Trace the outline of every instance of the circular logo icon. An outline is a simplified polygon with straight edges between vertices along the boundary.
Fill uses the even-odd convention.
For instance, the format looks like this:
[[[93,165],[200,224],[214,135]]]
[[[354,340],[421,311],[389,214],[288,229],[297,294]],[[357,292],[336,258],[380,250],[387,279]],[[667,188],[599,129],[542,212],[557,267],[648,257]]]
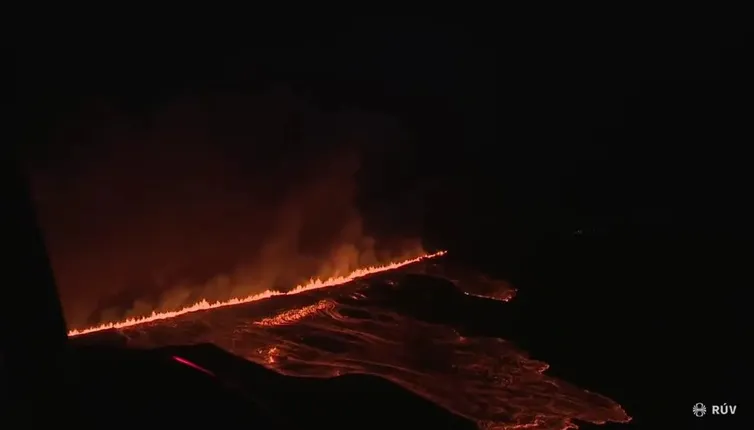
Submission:
[[[692,410],[694,415],[697,417],[703,417],[706,413],[706,408],[704,404],[702,403],[698,403],[694,405]]]

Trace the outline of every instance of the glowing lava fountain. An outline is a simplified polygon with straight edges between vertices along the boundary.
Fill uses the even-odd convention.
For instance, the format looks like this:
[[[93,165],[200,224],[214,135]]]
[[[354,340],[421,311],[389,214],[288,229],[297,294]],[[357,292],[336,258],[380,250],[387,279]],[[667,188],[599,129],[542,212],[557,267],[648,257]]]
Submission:
[[[185,314],[257,301],[275,296],[296,294],[312,290],[344,284],[363,277],[395,269],[424,260],[435,258],[444,255],[447,251],[441,251],[431,254],[427,254],[414,258],[386,264],[358,269],[346,276],[331,277],[323,280],[317,279],[310,279],[307,283],[299,285],[289,292],[284,292],[269,290],[242,298],[235,298],[225,301],[210,303],[206,299],[177,311],[165,312],[154,312],[148,316],[137,318],[132,318],[117,322],[106,323],[96,326],[80,330],[72,330],[68,332],[68,336],[76,336],[99,331],[124,328],[155,321],[174,318]]]

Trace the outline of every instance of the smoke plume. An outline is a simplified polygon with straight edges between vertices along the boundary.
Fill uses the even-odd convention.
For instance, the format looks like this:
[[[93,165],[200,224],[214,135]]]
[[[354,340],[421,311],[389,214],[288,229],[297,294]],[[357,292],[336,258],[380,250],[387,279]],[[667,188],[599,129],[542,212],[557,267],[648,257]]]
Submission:
[[[323,112],[315,109],[286,89],[277,89],[251,97],[212,95],[193,96],[146,112],[123,112],[106,103],[91,104],[61,121],[51,145],[30,157],[30,170],[36,203],[69,326],[75,328],[148,314],[155,310],[174,310],[203,299],[222,300],[272,289],[285,290],[310,278],[346,274],[355,268],[421,253],[420,241],[411,239],[382,242],[366,234],[363,218],[355,204],[358,189],[355,176],[360,166],[360,141],[381,130],[379,116],[354,122],[354,113]]]

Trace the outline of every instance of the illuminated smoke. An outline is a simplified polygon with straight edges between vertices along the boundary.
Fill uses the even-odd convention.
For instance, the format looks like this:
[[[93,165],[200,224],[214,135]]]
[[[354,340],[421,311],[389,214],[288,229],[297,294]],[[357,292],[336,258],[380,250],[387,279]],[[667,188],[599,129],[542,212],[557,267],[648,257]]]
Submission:
[[[357,186],[354,176],[360,167],[359,145],[381,127],[379,116],[359,122],[360,130],[353,130],[354,114],[325,113],[312,108],[283,88],[254,97],[208,95],[187,97],[146,113],[124,113],[107,104],[93,104],[60,120],[53,145],[29,158],[35,197],[69,326],[77,328],[142,316],[155,311],[173,311],[205,299],[211,302],[251,295],[265,290],[290,288],[312,277],[343,276],[358,268],[418,256],[423,252],[418,239],[384,243],[368,235],[356,204]]]

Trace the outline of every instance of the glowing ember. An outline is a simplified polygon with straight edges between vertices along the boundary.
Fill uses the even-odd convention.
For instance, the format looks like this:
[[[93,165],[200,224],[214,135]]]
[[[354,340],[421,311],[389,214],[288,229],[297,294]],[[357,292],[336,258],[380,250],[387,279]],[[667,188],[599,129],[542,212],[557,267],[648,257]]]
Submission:
[[[211,376],[215,376],[214,373],[188,360],[184,358],[177,356],[173,356],[173,359],[178,362],[199,371]]]
[[[359,269],[346,276],[333,277],[324,280],[312,279],[305,284],[300,285],[288,292],[284,292],[268,290],[261,293],[242,298],[236,298],[225,301],[212,303],[204,300],[177,311],[167,312],[154,312],[149,316],[138,318],[133,318],[118,322],[107,323],[81,330],[70,330],[68,336],[76,336],[109,329],[119,329],[156,321],[174,318],[189,313],[252,302],[275,296],[296,294],[312,290],[344,284],[359,278],[378,273],[396,269],[410,264],[444,255],[446,250],[380,266],[375,266]]]

